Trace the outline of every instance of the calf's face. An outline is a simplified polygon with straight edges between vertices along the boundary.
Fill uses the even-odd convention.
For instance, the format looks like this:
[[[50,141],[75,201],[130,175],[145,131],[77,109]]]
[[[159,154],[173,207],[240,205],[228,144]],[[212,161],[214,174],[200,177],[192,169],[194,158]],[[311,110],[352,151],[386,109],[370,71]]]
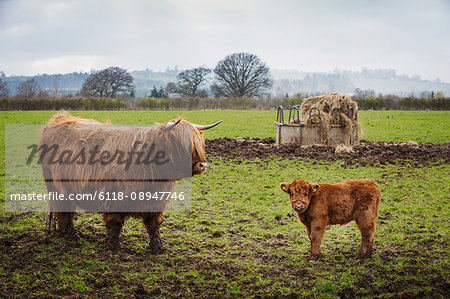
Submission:
[[[300,179],[296,179],[290,183],[284,182],[280,184],[280,189],[286,193],[290,195],[290,202],[292,207],[295,211],[299,213],[303,213],[308,207],[310,202],[311,196],[318,190],[319,186],[317,183],[313,183]]]

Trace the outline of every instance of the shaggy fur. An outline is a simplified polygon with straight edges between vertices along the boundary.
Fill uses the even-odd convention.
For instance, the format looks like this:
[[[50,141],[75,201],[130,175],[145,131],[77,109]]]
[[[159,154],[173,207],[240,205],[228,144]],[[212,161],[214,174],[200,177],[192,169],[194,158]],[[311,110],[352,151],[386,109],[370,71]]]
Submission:
[[[339,224],[344,225],[351,221],[355,220],[362,236],[362,243],[359,252],[360,257],[367,257],[372,254],[375,228],[375,220],[378,214],[378,209],[381,199],[381,191],[377,184],[371,180],[351,180],[335,184],[317,183],[309,182],[301,179],[297,179],[290,183],[284,182],[280,184],[281,190],[290,195],[290,201],[292,208],[296,211],[298,218],[306,227],[311,244],[311,253],[310,260],[316,260],[320,255],[320,247],[327,225]]]
[[[85,145],[100,145],[102,149],[112,152],[118,149],[129,153],[135,140],[140,140],[147,143],[156,145],[156,151],[161,149],[169,155],[188,148],[192,148],[192,175],[202,173],[206,164],[204,145],[203,132],[196,129],[192,124],[185,120],[181,120],[173,129],[168,130],[161,124],[157,124],[151,127],[132,127],[107,125],[91,119],[85,119],[74,117],[66,112],[61,112],[53,117],[41,132],[39,146],[56,144],[60,145],[60,151],[69,150],[73,151]],[[126,171],[123,166],[116,163],[105,165],[84,163],[65,165],[48,163],[48,154],[42,161],[42,170],[48,191],[58,192],[63,194],[78,193],[89,193],[93,191],[123,192],[125,194],[132,192],[148,191],[153,192],[172,191],[176,184],[175,180],[162,180],[152,181],[159,170],[157,178],[161,178],[161,171],[175,171],[176,167],[165,170],[151,164],[142,164]],[[141,218],[147,230],[150,240],[150,251],[157,252],[164,249],[159,234],[159,228],[163,221],[163,212],[135,212],[113,213],[102,213],[106,229],[106,246],[111,249],[117,249],[119,245],[119,236],[123,225],[127,217],[131,216]],[[74,212],[67,212],[67,202],[63,202],[64,208],[57,202],[50,202],[50,224],[53,218],[57,220],[59,232],[66,237],[73,238],[78,237],[73,225]],[[150,203],[155,205],[151,210],[158,211],[164,211],[167,201],[163,200]],[[87,203],[74,201],[71,208],[82,207]],[[98,200],[93,203],[88,203],[92,211],[93,205],[107,204]],[[182,179],[177,173],[167,173],[171,177]],[[106,185],[104,181],[108,182],[108,190],[104,190]],[[185,145],[192,140],[191,147]]]

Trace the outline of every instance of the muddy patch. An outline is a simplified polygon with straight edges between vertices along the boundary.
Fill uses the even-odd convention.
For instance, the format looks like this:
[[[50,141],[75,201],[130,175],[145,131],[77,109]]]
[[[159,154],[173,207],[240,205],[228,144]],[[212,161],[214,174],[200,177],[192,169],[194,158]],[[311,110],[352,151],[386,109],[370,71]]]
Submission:
[[[330,161],[343,160],[343,166],[361,165],[361,166],[381,164],[397,164],[427,165],[431,166],[443,163],[448,164],[450,160],[450,143],[439,144],[406,142],[373,142],[363,140],[349,151],[336,150],[336,146],[318,145],[307,146],[289,145],[275,145],[275,138],[246,138],[242,139],[220,138],[218,139],[206,139],[206,152],[210,155],[240,160],[260,158],[261,159],[268,159],[276,156],[284,159],[303,158]]]

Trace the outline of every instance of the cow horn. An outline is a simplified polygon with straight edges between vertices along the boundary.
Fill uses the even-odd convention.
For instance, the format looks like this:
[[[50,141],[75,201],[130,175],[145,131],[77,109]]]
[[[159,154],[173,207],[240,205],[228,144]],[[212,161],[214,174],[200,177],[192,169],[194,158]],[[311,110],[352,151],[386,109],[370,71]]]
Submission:
[[[165,128],[169,130],[174,128],[181,120],[182,119],[179,119],[175,122],[168,122],[165,126]]]
[[[192,124],[196,129],[201,130],[206,130],[214,127],[222,122],[224,120],[221,120],[213,124],[207,125],[202,125]]]

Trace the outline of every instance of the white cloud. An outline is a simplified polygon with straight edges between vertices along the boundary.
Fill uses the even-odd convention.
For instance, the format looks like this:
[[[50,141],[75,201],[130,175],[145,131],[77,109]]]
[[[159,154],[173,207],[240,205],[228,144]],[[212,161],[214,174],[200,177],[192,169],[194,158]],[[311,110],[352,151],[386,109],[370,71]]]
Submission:
[[[5,28],[6,29],[1,30],[1,34],[2,34],[7,38],[17,38],[25,36],[31,34],[34,30],[32,25],[26,23],[22,23],[22,24],[13,25],[13,26]]]
[[[32,70],[36,73],[42,73],[42,70],[46,70],[45,73],[67,73],[77,71],[85,71],[93,69],[102,69],[110,66],[108,62],[112,60],[108,57],[106,57],[91,55],[65,55],[63,56],[53,57],[49,57],[41,59],[34,60],[29,62],[28,64],[31,70]]]
[[[149,68],[159,71],[177,65],[183,68],[205,65],[213,66],[227,54],[244,51],[256,54],[272,68],[294,68],[306,71],[325,71],[342,68],[358,69],[362,66],[397,69],[398,73],[416,74],[428,79],[440,78],[450,82],[450,70],[445,66],[450,64],[450,40],[448,36],[450,4],[444,0],[433,0],[425,2],[419,0],[363,2],[352,0],[345,1],[257,0],[220,0],[118,1],[90,0],[68,1],[44,0],[16,0],[0,2],[0,67],[9,74],[38,72],[43,73],[89,70],[114,65],[132,70]]]

